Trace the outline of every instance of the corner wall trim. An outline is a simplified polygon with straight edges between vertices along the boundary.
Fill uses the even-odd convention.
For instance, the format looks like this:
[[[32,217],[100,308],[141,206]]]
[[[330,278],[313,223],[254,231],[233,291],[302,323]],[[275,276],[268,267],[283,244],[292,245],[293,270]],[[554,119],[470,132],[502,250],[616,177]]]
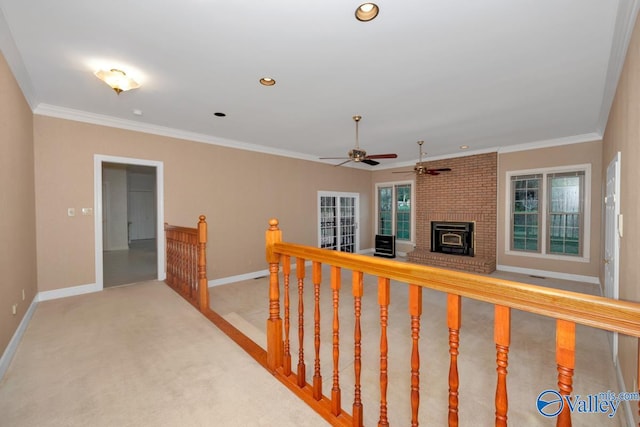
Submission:
[[[38,304],[38,296],[36,295],[26,312],[3,354],[0,358],[0,380],[1,382],[11,362],[19,344]]]
[[[39,292],[37,296],[38,301],[44,301],[62,298],[84,294],[89,293],[102,291],[102,289],[99,285],[94,283],[95,284],[89,284],[69,287],[48,291]]]
[[[600,281],[598,277],[580,275],[558,272],[541,270],[501,265],[497,265],[496,269],[500,271],[510,272],[523,274],[540,276],[563,280],[575,281],[600,285]]]
[[[635,426],[631,404],[629,400],[624,400],[621,405],[624,409],[624,416],[623,420],[626,421],[626,426],[631,427]],[[619,359],[615,359],[614,362],[618,386],[618,390],[623,391],[627,390],[625,382],[620,368]]]

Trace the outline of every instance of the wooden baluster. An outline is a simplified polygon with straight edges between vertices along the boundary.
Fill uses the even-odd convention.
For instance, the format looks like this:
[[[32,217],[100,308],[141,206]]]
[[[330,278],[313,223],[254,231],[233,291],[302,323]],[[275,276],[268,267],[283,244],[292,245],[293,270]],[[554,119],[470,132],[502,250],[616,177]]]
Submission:
[[[563,396],[569,396],[572,391],[572,379],[575,366],[575,323],[568,321],[558,319],[556,323],[556,356],[558,375],[558,381],[559,393]],[[563,408],[557,418],[557,427],[569,427],[572,425],[571,416],[569,405],[565,402]]]
[[[313,385],[313,396],[316,400],[320,400],[322,397],[322,379],[320,365],[320,285],[322,278],[321,270],[322,266],[321,262],[313,261],[312,266],[312,278],[314,286],[314,347],[315,351]]]
[[[197,273],[198,249],[197,244],[194,244],[194,239],[190,238],[189,240],[187,261],[188,265],[188,275],[189,293],[189,297],[191,301],[195,301],[196,304],[199,304],[198,298],[196,297],[197,293],[198,277]]]
[[[448,425],[451,427],[458,427],[458,393],[459,383],[457,358],[459,353],[459,332],[461,325],[461,298],[459,295],[447,294],[447,319],[449,331],[449,348],[450,358],[449,381],[449,404]]]
[[[180,294],[185,295],[187,277],[186,279],[186,249],[187,245],[185,241],[184,235],[181,242],[180,255]]]
[[[331,410],[333,414],[337,416],[341,413],[341,391],[339,383],[339,294],[341,286],[341,267],[331,266],[331,284],[333,300],[333,382],[332,387]]]
[[[362,336],[361,331],[361,305],[363,293],[363,272],[353,271],[352,282],[352,293],[354,297],[355,329],[354,327],[354,371],[355,375],[354,398],[352,413],[352,425],[355,427],[363,427],[363,406],[361,398],[361,340]]]
[[[176,265],[177,269],[177,276],[176,289],[182,294],[183,272],[183,247],[184,245],[182,241],[182,236],[177,236],[177,261]]]
[[[411,334],[412,342],[411,365],[411,411],[412,409],[411,424],[412,427],[417,427],[419,423],[420,383],[419,377],[420,363],[419,345],[420,319],[422,312],[422,287],[413,284],[409,284],[409,289],[408,308],[411,321]]]
[[[290,341],[290,256],[284,254],[282,257],[283,274],[284,278],[284,342],[283,368],[284,374],[287,376],[291,374],[291,364]]]
[[[201,311],[204,312],[209,309],[209,295],[206,265],[207,228],[206,217],[201,214],[197,228],[198,232],[198,260],[197,265],[199,297],[199,306]]]
[[[266,248],[266,259],[269,265],[269,271],[270,275],[269,284],[269,318],[267,321],[267,366],[272,372],[282,365],[282,354],[283,350],[282,333],[282,321],[280,317],[279,298],[279,280],[278,276],[280,255],[274,251],[273,245],[282,241],[282,234],[278,227],[278,219],[271,219],[269,222],[269,229],[265,232]]]
[[[304,288],[305,268],[305,260],[301,258],[296,258],[296,267],[298,290],[298,334],[299,346],[297,372],[297,385],[302,388],[306,385],[306,366],[304,360],[304,301],[303,303],[304,296],[303,292]]]
[[[380,417],[378,423],[378,427],[388,427],[389,423],[387,415],[387,398],[388,376],[388,341],[387,337],[388,317],[388,309],[390,302],[390,280],[387,278],[378,277],[378,303],[380,307],[380,323],[381,327],[380,346],[380,393],[381,397],[380,404]]]
[[[495,416],[495,426],[507,426],[508,399],[507,390],[507,377],[508,355],[510,343],[510,327],[511,313],[509,307],[495,305],[494,333],[494,339],[496,344],[497,356],[496,360],[497,366],[497,382],[495,400],[495,405],[496,409]]]

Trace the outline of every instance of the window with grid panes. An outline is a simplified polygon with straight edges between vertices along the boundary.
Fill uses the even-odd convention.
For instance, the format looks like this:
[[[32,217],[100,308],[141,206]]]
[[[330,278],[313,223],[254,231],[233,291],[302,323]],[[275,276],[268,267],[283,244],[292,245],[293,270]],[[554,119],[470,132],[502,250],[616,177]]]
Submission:
[[[549,192],[548,224],[549,236],[548,252],[552,254],[575,255],[581,255],[581,235],[583,216],[584,171],[565,173],[554,173],[547,176]]]
[[[539,252],[542,246],[539,244],[540,208],[539,200],[542,175],[519,176],[515,176],[511,179],[513,199],[512,208],[512,229],[511,250]]]
[[[548,255],[557,255],[581,257],[584,255],[585,234],[585,211],[586,171],[582,169],[571,171],[552,171],[523,175],[514,175],[510,176],[511,188],[510,200],[511,206],[510,231],[510,250]]]
[[[377,184],[377,222],[376,233],[386,235],[395,235],[397,240],[410,241],[412,228],[412,183],[388,183],[388,184]]]

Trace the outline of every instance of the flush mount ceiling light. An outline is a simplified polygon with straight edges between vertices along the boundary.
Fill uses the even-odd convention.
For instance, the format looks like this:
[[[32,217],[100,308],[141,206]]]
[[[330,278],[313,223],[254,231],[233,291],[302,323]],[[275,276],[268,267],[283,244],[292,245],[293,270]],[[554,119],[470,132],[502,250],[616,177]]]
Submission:
[[[99,70],[95,72],[96,77],[103,81],[108,85],[119,95],[121,92],[126,91],[140,87],[140,84],[130,77],[128,77],[124,71],[115,68],[108,71],[104,70]]]
[[[367,22],[373,20],[378,15],[379,9],[377,5],[373,3],[363,3],[356,9],[355,14],[356,19],[363,22]]]
[[[268,86],[272,86],[276,84],[276,81],[272,78],[268,77],[264,77],[259,80],[261,85]]]

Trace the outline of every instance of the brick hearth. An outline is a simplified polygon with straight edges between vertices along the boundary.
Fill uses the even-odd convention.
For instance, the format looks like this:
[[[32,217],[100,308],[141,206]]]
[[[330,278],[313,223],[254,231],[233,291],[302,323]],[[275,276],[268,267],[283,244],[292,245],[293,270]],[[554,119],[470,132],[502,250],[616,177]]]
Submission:
[[[428,168],[443,168],[448,167],[453,170],[436,176],[424,175],[416,177],[416,248],[407,255],[408,261],[432,266],[456,269],[478,273],[492,273],[496,266],[497,183],[497,152],[478,155],[424,162]],[[431,221],[475,222],[475,256],[471,257],[431,252]]]

